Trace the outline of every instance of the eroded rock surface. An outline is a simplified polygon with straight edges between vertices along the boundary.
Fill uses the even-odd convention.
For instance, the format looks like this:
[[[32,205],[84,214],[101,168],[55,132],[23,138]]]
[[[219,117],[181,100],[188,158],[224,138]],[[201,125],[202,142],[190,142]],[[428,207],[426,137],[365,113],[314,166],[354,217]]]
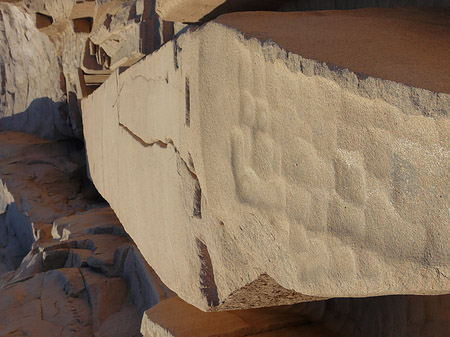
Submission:
[[[280,336],[287,337],[301,336],[310,337],[358,337],[362,336],[375,337],[420,337],[425,336],[434,337],[447,336],[450,332],[450,322],[448,312],[450,298],[447,294],[439,296],[390,296],[370,298],[346,298],[309,302],[288,306],[271,307],[223,312],[211,312],[205,313],[175,297],[161,302],[144,313],[141,331],[144,337],[187,337],[194,336],[209,337],[213,336],[220,337],[232,336],[236,337],[253,336],[276,337]],[[177,316],[176,320],[172,320],[173,315]]]
[[[266,273],[281,287],[302,294],[323,297],[395,294],[443,294],[449,291],[449,174],[450,156],[449,91],[444,80],[439,93],[425,85],[430,82],[426,74],[411,86],[406,77],[376,78],[380,67],[370,68],[362,76],[354,63],[336,65],[327,60],[303,58],[301,44],[291,52],[270,41],[263,42],[251,36],[269,38],[257,24],[241,32],[236,28],[254,22],[251,13],[220,19],[163,46],[160,50],[122,74],[115,74],[97,91],[83,102],[85,133],[91,176],[100,193],[107,199],[149,263],[168,286],[187,302],[204,309],[225,301],[234,293]],[[440,24],[441,12],[397,9],[385,12],[377,10],[332,15],[301,14],[285,16],[284,27],[310,25],[310,15],[317,31],[331,19],[358,27],[360,14],[370,21],[385,14],[403,24],[409,17],[416,27],[411,34],[426,32],[437,56],[449,53],[439,41],[448,24]],[[392,34],[391,62],[403,62],[400,51],[402,35]],[[358,41],[360,49],[369,48],[374,39]],[[414,19],[418,15],[429,18],[418,24]],[[390,35],[384,31],[381,24],[378,35]],[[241,308],[253,306],[251,302],[241,304]],[[358,59],[352,52],[348,57]]]
[[[435,7],[450,8],[450,0],[347,0],[156,0],[156,12],[165,20],[183,22],[188,22],[209,21],[224,13],[231,13],[239,11],[297,11],[338,10],[345,10],[363,8],[384,7]]]
[[[0,3],[0,129],[19,130],[62,141],[51,141],[20,133],[0,132],[0,336],[183,336],[438,337],[450,335],[450,273],[449,258],[450,188],[450,90],[447,41],[450,31],[448,10],[414,9],[229,14],[201,28],[165,21],[204,22],[223,13],[247,10],[317,10],[368,7],[421,6],[450,7],[449,0],[286,1],[58,0],[14,0]],[[86,176],[84,143],[66,137],[81,138],[84,123],[92,179],[126,226],[124,230],[112,209],[99,196]],[[79,98],[91,95],[83,104],[83,124]],[[125,230],[131,234],[142,254]],[[327,298],[354,296],[365,298]]]
[[[32,247],[17,269],[0,273],[0,336],[125,336],[175,336],[179,337],[208,336],[305,336],[316,337],[345,336],[440,337],[450,333],[448,310],[449,296],[429,296],[419,297],[407,296],[360,299],[335,299],[325,301],[299,295],[292,291],[280,289],[274,280],[265,275],[234,294],[219,308],[220,312],[206,313],[185,302],[164,285],[128,237],[111,208],[103,204],[96,204],[95,191],[89,191],[87,182],[83,185],[80,148],[71,141],[50,141],[20,133],[0,133],[0,174],[3,186],[0,204],[10,222],[0,229],[7,248],[17,243],[24,250],[29,243]],[[253,297],[252,304],[261,309],[233,310],[248,302],[249,295]],[[280,303],[280,299],[286,301],[304,302],[296,305],[273,307],[273,303]],[[202,259],[209,260],[204,246],[198,244]],[[34,236],[20,235],[19,229],[26,229]]]
[[[27,134],[12,132],[1,132],[0,137],[0,170],[2,191],[0,196],[2,227],[2,250],[0,254],[3,258],[8,270],[15,269],[23,258],[30,250],[34,241],[45,235],[46,229],[56,218],[76,212],[86,210],[92,202],[87,196],[96,197],[95,190],[87,184],[84,172],[84,154],[82,144],[76,141],[61,141],[57,142],[44,140]]]
[[[0,128],[39,134],[42,137],[52,137],[64,135],[69,135],[71,130],[66,123],[66,119],[61,102],[63,94],[59,81],[60,74],[56,48],[46,35],[38,31],[32,17],[17,6],[6,3],[0,3],[0,46],[1,50],[0,57]]]
[[[143,311],[165,298],[173,295],[159,280],[127,235],[112,210],[105,203],[97,204],[101,200],[85,176],[83,147],[76,141],[51,141],[16,132],[1,132],[0,137],[0,176],[3,182],[0,197],[1,212],[0,219],[1,246],[0,253],[0,336],[7,336],[140,336],[139,330]]]
[[[0,84],[0,130],[12,130],[33,133],[45,138],[57,139],[75,136],[82,140],[82,124],[79,100],[93,91],[115,70],[119,68],[123,70],[140,60],[144,56],[151,53],[173,37],[182,26],[176,29],[174,23],[166,23],[156,15],[153,1],[134,0],[120,1],[77,1],[73,0],[53,1],[18,0],[8,3],[0,2]]]

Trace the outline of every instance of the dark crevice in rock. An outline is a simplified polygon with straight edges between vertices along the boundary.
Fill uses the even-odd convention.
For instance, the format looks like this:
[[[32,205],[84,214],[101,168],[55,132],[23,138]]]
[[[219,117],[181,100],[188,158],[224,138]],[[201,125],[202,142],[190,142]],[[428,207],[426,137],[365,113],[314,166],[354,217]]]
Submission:
[[[173,22],[165,21],[164,20],[162,25],[163,27],[163,40],[161,44],[163,45],[164,44],[171,40],[174,36],[174,26]]]
[[[102,227],[93,227],[88,229],[88,234],[110,234],[119,236],[128,237],[128,235],[125,230],[121,227],[115,226],[104,226]]]
[[[194,199],[193,197],[194,202],[193,211],[193,216],[200,219],[202,218],[201,204],[202,200],[202,192],[198,179],[197,179],[195,184]]]
[[[219,300],[217,288],[214,277],[214,272],[212,262],[207,247],[201,240],[197,238],[196,240],[198,251],[198,255],[200,259],[201,264],[200,277],[201,291],[207,301],[209,307],[214,307],[219,305]]]
[[[84,17],[86,18],[81,18],[73,19],[73,24],[75,33],[90,33],[92,30],[93,22],[93,18],[91,17]]]
[[[0,91],[0,95],[2,96],[6,94],[6,78],[5,65],[2,63],[0,63],[0,76],[1,82]],[[0,14],[1,16],[1,12]]]
[[[49,15],[37,12],[36,15],[36,26],[38,29],[45,28],[53,24],[53,18]]]
[[[185,82],[185,97],[186,111],[185,116],[186,114],[185,121],[186,126],[190,127],[190,115],[191,105],[190,90],[189,79],[190,78],[186,77]]]
[[[181,49],[178,45],[176,39],[173,44],[174,56],[174,64],[175,70],[178,70],[179,68],[178,54]]]
[[[43,253],[42,258],[43,256],[43,270],[44,272],[56,269],[64,268],[65,265],[69,255],[69,249],[57,249],[55,250],[47,251]]]

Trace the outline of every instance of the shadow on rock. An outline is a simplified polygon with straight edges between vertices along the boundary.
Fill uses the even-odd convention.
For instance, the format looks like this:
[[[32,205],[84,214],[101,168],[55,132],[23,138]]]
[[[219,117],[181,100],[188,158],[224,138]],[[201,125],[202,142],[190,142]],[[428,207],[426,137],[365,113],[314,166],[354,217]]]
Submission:
[[[47,97],[43,97],[33,100],[26,110],[20,113],[13,114],[12,116],[4,117],[0,119],[0,131],[18,131],[36,135],[42,138],[49,139],[57,139],[77,137],[78,138],[82,137],[81,124],[81,113],[79,109],[78,101],[75,94],[71,92],[69,103],[63,102],[56,102]]]

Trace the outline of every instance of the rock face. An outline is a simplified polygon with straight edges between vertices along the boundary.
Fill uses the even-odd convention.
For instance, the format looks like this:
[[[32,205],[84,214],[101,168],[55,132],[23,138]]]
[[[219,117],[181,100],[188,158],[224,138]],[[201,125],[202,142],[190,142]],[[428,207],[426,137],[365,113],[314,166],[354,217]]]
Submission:
[[[111,209],[105,204],[99,204],[94,190],[89,190],[89,183],[83,180],[85,168],[79,165],[83,162],[82,147],[75,141],[49,141],[21,133],[3,132],[0,136],[0,151],[2,187],[0,197],[1,212],[0,219],[0,336],[122,336],[127,337],[138,336],[143,312],[163,299],[174,295],[159,280],[127,235]]]
[[[36,134],[41,137],[55,139],[75,136],[82,140],[82,124],[79,100],[93,91],[116,69],[125,69],[155,50],[175,34],[174,23],[165,23],[155,14],[153,1],[134,0],[122,1],[82,1],[66,0],[62,1],[22,0],[0,4],[0,84],[0,130],[13,130]]]
[[[444,60],[450,59],[450,0],[243,0],[9,0],[0,4],[0,130],[19,130],[27,133],[0,131],[0,336],[245,337],[309,336],[314,337],[440,337],[450,335],[450,66]],[[426,6],[442,8],[413,8],[340,10],[371,7]],[[285,13],[294,10],[321,10],[313,12]],[[242,12],[273,9],[279,12]]]
[[[1,181],[0,204],[0,218],[2,237],[0,256],[3,260],[7,270],[16,269],[25,255],[29,252],[33,244],[41,235],[41,228],[52,223],[55,218],[70,214],[76,211],[85,211],[91,202],[82,193],[87,186],[83,182],[83,149],[80,143],[69,141],[52,142],[22,133],[4,132],[0,134],[0,177]]]
[[[450,326],[447,313],[450,301],[448,294],[441,296],[392,296],[369,298],[348,298],[334,299],[304,303],[288,306],[220,312],[212,312],[206,313],[175,298],[164,300],[144,313],[141,331],[144,337],[188,337],[192,336],[205,337],[215,336],[220,337],[233,336],[237,337],[252,336],[276,337],[280,336],[287,337],[305,336],[310,337],[358,337],[362,336],[375,337],[379,336],[396,337],[447,336],[450,332]]]
[[[32,17],[18,7],[7,3],[0,3],[0,81],[1,85],[0,92],[0,128],[4,129],[17,130],[38,134],[42,137],[52,137],[71,134],[66,122],[67,115],[64,115],[61,103],[63,92],[59,83],[60,74],[56,48],[45,34],[39,32]]]
[[[0,283],[0,295],[2,299],[0,303],[0,335],[6,336],[15,332],[25,336],[46,336],[50,335],[77,336],[139,336],[140,323],[142,314],[134,303],[134,296],[139,293],[138,289],[130,290],[125,278],[129,264],[133,259],[133,244],[124,236],[122,227],[110,209],[106,207],[56,220],[55,227],[61,227],[62,223],[71,230],[64,228],[65,236],[41,238],[23,261],[17,271],[9,273]],[[140,275],[142,283],[147,285],[144,273]],[[148,296],[136,300],[147,301]],[[126,275],[137,280],[137,275]],[[151,302],[145,302],[147,308],[151,306]]]
[[[167,285],[186,301],[202,309],[215,307],[241,291],[245,300],[245,286],[267,274],[274,280],[264,305],[277,305],[276,288],[292,289],[297,296],[304,294],[321,297],[364,296],[388,294],[444,294],[450,289],[448,210],[450,191],[449,112],[450,100],[447,79],[433,87],[432,73],[413,76],[416,64],[420,72],[420,54],[411,53],[403,60],[403,48],[415,49],[423,36],[433,51],[427,60],[432,64],[450,56],[439,38],[450,28],[439,12],[415,10],[366,10],[344,14],[293,14],[284,17],[284,30],[302,26],[306,31],[351,28],[348,37],[350,45],[355,30],[365,32],[360,22],[379,23],[377,32],[358,42],[360,50],[375,50],[380,37],[391,37],[387,50],[391,55],[384,65],[374,54],[372,67],[351,50],[328,55],[325,47],[303,57],[303,42],[301,37],[287,35],[285,40],[279,41],[258,25],[258,14],[225,16],[193,32],[186,33],[120,75],[116,72],[93,94],[82,102],[90,173],[97,188],[109,202],[146,259]],[[391,30],[393,25],[415,25],[410,32],[411,45]],[[383,79],[391,63],[402,64],[405,70]],[[239,303],[239,308],[253,307],[252,299]],[[327,39],[322,39],[325,46],[341,36],[336,34]],[[267,14],[264,25],[278,17]],[[442,64],[442,73],[449,70]],[[299,301],[294,295],[291,304]]]
[[[1,176],[3,183],[1,204],[7,218],[12,219],[7,227],[1,227],[2,248],[6,237],[21,245],[31,242],[31,249],[15,271],[6,272],[0,271],[0,336],[46,336],[51,335],[74,336],[212,336],[347,336],[401,336],[416,337],[425,335],[436,337],[450,333],[446,311],[449,296],[401,297],[388,297],[372,299],[339,299],[306,303],[314,299],[296,297],[297,305],[235,311],[242,297],[235,293],[232,300],[222,305],[221,310],[234,310],[220,313],[205,313],[186,303],[169,290],[145,261],[120,224],[110,208],[96,203],[82,178],[80,147],[70,141],[54,142],[19,133],[0,133]],[[248,285],[245,294],[259,297],[265,305],[264,284],[274,284],[266,275],[260,283]],[[277,294],[288,300],[293,298],[294,292]],[[17,229],[28,229],[33,236],[21,235]],[[203,246],[199,243],[199,252],[206,254]],[[10,248],[13,244],[9,239],[5,246]],[[9,250],[1,250],[4,257]]]
[[[315,10],[352,9],[376,7],[396,7],[400,6],[409,7],[435,7],[450,8],[450,0],[342,0],[156,0],[156,11],[163,19],[168,21],[189,22],[207,21],[213,19],[222,14],[240,11],[277,10],[275,11],[302,11],[306,10],[311,11]]]

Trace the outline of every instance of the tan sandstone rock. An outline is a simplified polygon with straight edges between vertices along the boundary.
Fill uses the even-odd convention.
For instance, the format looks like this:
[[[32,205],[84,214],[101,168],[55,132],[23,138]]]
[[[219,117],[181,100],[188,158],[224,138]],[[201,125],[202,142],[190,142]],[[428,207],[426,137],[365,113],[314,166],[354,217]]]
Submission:
[[[416,7],[437,7],[450,8],[450,0],[156,0],[156,12],[160,15],[162,19],[170,21],[187,22],[207,21],[213,19],[222,14],[240,11],[249,11],[268,10],[287,11],[322,10],[370,8],[371,7],[397,7],[401,6]]]
[[[0,3],[0,84],[0,130],[12,130],[33,133],[45,138],[61,138],[74,136],[82,139],[82,126],[79,100],[93,91],[115,70],[119,68],[125,69],[158,48],[175,34],[174,24],[165,22],[157,16],[154,10],[154,1],[133,0],[121,1],[27,0],[18,0],[11,3]]]
[[[235,14],[183,35],[122,74],[115,73],[92,95],[83,101],[84,123],[90,173],[98,190],[107,199],[149,263],[167,285],[186,301],[202,309],[216,306],[250,283],[267,274],[280,286],[300,294],[326,297],[448,293],[450,286],[449,197],[450,135],[448,67],[440,62],[450,57],[443,41],[449,28],[444,14],[436,11],[399,10],[368,10],[340,13],[268,14],[259,22],[260,14]],[[309,47],[307,34],[280,34],[295,29],[315,33],[320,42]],[[345,46],[358,43],[358,49],[341,47],[337,53],[328,52],[327,45]],[[411,27],[406,38],[391,29]],[[389,71],[393,64],[402,65],[402,71]],[[261,27],[263,22],[267,28],[273,20],[273,42],[271,31]],[[239,304],[241,308],[254,306],[250,300]],[[357,31],[365,34],[366,38],[357,39]]]
[[[127,337],[138,336],[143,312],[163,299],[175,295],[163,285],[127,235],[114,213],[94,191],[88,189],[89,184],[85,176],[84,159],[79,141],[52,141],[40,139],[34,136],[16,132],[0,132],[0,336],[32,336],[36,337],[53,336],[119,336]]]
[[[358,337],[362,336],[373,337],[381,336],[386,337],[436,337],[447,336],[450,332],[450,324],[448,313],[450,299],[449,295],[433,296],[407,296],[403,295],[368,298],[343,298],[297,304],[288,306],[206,313],[182,301],[177,297],[163,300],[158,304],[145,312],[142,322],[141,332],[144,337],[227,337],[231,336],[236,337],[252,336],[265,337],[298,337]]]

